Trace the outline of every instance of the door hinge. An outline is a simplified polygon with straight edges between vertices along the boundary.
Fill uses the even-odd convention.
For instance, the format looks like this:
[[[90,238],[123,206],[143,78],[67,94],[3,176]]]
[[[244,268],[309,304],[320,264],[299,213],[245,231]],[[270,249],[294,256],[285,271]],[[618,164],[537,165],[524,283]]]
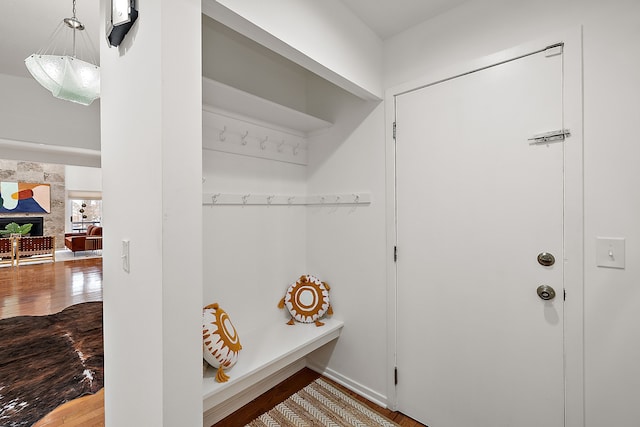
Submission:
[[[394,257],[394,262],[397,262],[398,256],[397,246],[394,246],[394,252],[393,259]]]
[[[396,132],[397,128],[395,120],[393,123],[393,138],[395,142],[396,139]]]
[[[396,366],[394,369],[394,385],[397,385],[398,383],[398,370]]]
[[[563,289],[563,301],[566,301],[566,289]]]

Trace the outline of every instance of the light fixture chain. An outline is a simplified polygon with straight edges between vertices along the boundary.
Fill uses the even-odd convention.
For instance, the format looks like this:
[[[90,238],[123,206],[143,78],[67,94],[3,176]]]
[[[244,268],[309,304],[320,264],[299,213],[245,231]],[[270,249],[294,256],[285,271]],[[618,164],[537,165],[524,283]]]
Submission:
[[[76,0],[73,0],[73,18],[76,19]]]

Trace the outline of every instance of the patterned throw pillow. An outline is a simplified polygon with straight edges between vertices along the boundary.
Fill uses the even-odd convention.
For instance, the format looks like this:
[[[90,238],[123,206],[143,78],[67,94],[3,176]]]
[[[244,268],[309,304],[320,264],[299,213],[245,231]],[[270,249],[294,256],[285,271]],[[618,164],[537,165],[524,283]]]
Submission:
[[[236,329],[231,322],[227,313],[218,306],[217,302],[206,306],[203,310],[203,357],[210,365],[218,369],[216,376],[216,381],[221,382],[226,382],[230,379],[223,370],[233,366],[237,361],[239,351],[242,349]]]
[[[278,306],[281,310],[286,306],[289,312],[292,317],[288,324],[293,325],[295,320],[302,323],[315,323],[317,327],[325,324],[318,320],[326,314],[331,316],[333,312],[329,299],[329,293],[330,287],[326,282],[322,282],[312,275],[302,275],[294,284],[290,285],[286,293],[285,297],[280,300]]]

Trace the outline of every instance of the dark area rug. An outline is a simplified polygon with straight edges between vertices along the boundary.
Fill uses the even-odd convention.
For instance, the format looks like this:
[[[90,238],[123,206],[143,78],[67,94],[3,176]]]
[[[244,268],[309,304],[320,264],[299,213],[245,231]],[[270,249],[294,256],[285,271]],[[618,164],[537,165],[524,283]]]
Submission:
[[[103,367],[104,359],[102,317],[102,302],[88,302],[71,306],[58,313],[46,316],[21,316],[0,320],[0,427],[17,427],[30,426],[61,404],[87,394],[93,394],[103,387],[104,374]]]

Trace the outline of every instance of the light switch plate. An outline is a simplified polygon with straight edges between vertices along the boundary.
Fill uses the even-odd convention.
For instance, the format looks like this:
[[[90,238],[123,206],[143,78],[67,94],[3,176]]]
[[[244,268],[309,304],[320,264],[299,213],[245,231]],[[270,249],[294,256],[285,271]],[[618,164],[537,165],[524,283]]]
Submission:
[[[596,237],[596,258],[598,267],[616,268],[623,269],[625,268],[625,238],[610,238]]]
[[[130,244],[129,240],[122,240],[122,252],[121,256],[122,260],[122,267],[125,272],[129,273],[130,271],[130,257],[129,259],[130,253],[129,248]]]

